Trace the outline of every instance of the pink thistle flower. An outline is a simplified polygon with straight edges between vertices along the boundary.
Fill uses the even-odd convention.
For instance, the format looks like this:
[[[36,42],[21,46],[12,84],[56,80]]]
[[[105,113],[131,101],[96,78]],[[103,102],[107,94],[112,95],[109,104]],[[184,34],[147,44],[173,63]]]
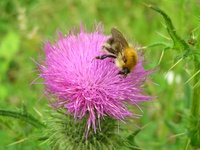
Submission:
[[[53,95],[54,101],[50,101],[52,107],[59,108],[66,108],[68,114],[73,115],[75,119],[82,119],[83,117],[87,117],[87,135],[91,125],[95,133],[97,121],[100,129],[100,120],[107,116],[110,116],[124,122],[127,117],[138,117],[132,113],[127,107],[127,105],[134,105],[139,107],[139,103],[149,101],[153,97],[143,94],[143,87],[148,75],[152,73],[152,71],[145,70],[143,66],[144,62],[144,58],[140,52],[138,52],[139,61],[133,72],[125,78],[116,74],[120,71],[111,61],[112,59],[108,58],[104,60],[93,60],[94,57],[103,55],[102,46],[109,37],[104,35],[103,26],[99,23],[93,33],[88,33],[81,26],[79,32],[75,27],[66,37],[59,32],[59,39],[54,41],[54,44],[46,41],[43,49],[45,53],[45,60],[41,59],[38,65],[40,69],[39,77],[44,79],[45,92],[50,100]]]

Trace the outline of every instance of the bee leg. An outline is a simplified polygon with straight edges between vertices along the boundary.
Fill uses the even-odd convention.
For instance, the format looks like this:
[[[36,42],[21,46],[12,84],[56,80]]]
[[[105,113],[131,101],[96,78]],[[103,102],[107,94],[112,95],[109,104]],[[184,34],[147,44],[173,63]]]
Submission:
[[[129,72],[130,74],[130,70],[126,67],[125,67],[120,71],[117,73],[123,75],[124,78],[126,78],[128,74]]]
[[[106,55],[97,56],[93,59],[98,59],[102,60],[106,58],[115,58],[117,57],[113,55],[109,55],[105,54]]]
[[[121,71],[119,71],[118,74],[123,75],[123,78],[126,78],[127,74],[125,72]]]

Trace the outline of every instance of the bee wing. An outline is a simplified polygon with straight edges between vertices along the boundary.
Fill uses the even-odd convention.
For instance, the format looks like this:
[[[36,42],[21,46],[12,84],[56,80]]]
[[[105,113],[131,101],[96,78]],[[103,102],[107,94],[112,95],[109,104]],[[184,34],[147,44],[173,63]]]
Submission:
[[[111,33],[114,39],[118,41],[118,42],[122,44],[123,47],[128,47],[129,46],[126,40],[121,32],[115,28],[112,28],[111,31]]]

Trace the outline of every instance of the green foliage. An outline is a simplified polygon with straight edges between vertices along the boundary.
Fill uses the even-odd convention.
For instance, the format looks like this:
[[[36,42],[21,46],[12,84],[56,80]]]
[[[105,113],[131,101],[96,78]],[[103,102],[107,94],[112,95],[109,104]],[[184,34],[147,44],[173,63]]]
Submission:
[[[5,131],[1,132],[2,138],[1,136],[1,141],[2,145],[0,147],[2,149],[12,150],[13,149],[28,149],[32,150],[37,149],[39,150],[44,148],[48,146],[40,143],[47,139],[45,138],[47,137],[42,137],[41,130],[42,132],[45,126],[45,125],[39,121],[39,117],[37,119],[27,112],[26,108],[24,105],[20,111],[12,111],[0,110],[0,115],[1,115],[0,119],[1,125],[0,123],[0,128],[5,129],[7,129]],[[15,142],[12,141],[10,137],[15,138]],[[11,131],[8,133],[11,135],[6,134],[7,130]],[[7,145],[4,144],[8,143],[7,144]],[[11,118],[13,119],[8,119]]]
[[[188,44],[182,39],[180,37],[176,32],[176,31],[172,24],[171,20],[167,14],[165,12],[158,8],[152,5],[149,6],[149,7],[154,10],[161,14],[165,20],[166,26],[168,33],[173,41],[174,44],[172,48],[175,49],[180,52],[181,50],[181,54],[182,58],[179,59],[185,58],[189,56],[193,58],[194,64],[194,71],[195,73],[194,78],[194,82],[193,97],[190,110],[192,114],[188,115],[192,118],[188,119],[188,125],[189,123],[188,129],[191,145],[191,146],[196,148],[200,148],[200,125],[199,121],[200,115],[200,84],[199,86],[200,76],[199,72],[200,70],[200,55],[198,47],[197,49],[190,48]],[[192,43],[192,45],[195,45],[195,43]],[[174,131],[178,131],[176,128]],[[196,41],[196,42],[200,42],[200,41]],[[190,52],[190,56],[189,54]]]
[[[50,120],[49,118],[47,123],[48,125],[47,129],[45,133],[49,136],[48,141],[49,144],[51,145],[52,149],[67,150],[65,149],[72,150],[76,149],[79,150],[90,150],[97,149],[95,150],[108,149],[119,149],[119,144],[123,142],[123,141],[118,134],[113,131],[116,129],[115,120],[109,117],[105,117],[105,118],[106,119],[101,121],[101,130],[98,126],[96,129],[96,133],[91,129],[89,132],[88,136],[86,139],[87,120],[83,118],[82,120],[77,119],[75,123],[74,121],[74,117],[72,116],[66,115],[65,110],[60,109],[52,114]]]
[[[30,114],[27,112],[25,107],[24,105],[22,112],[9,111],[5,110],[0,110],[0,115],[3,116],[12,117],[16,119],[17,118],[22,120],[26,122],[31,124],[32,125],[37,128],[41,128],[40,129],[45,127],[45,125],[40,122]]]
[[[187,50],[189,47],[187,43],[182,39],[181,38],[179,35],[177,35],[176,31],[169,16],[163,11],[157,7],[153,5],[150,5],[149,7],[154,10],[161,14],[165,20],[166,26],[166,30],[167,28],[168,33],[173,41],[173,49],[181,50],[184,49],[182,50]]]

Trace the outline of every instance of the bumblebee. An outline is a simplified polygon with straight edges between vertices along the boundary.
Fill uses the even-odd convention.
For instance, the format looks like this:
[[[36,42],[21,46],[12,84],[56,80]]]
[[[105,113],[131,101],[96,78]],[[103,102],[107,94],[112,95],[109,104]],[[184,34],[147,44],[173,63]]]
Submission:
[[[129,46],[129,45],[121,32],[115,28],[112,28],[111,31],[111,38],[108,39],[102,47],[103,50],[107,52],[108,53],[100,56],[97,56],[93,59],[98,59],[103,60],[106,58],[111,58],[115,59],[114,64],[121,70],[117,73],[123,75],[124,78],[126,78],[128,74],[130,74],[134,69],[138,61],[137,54],[135,50]]]

